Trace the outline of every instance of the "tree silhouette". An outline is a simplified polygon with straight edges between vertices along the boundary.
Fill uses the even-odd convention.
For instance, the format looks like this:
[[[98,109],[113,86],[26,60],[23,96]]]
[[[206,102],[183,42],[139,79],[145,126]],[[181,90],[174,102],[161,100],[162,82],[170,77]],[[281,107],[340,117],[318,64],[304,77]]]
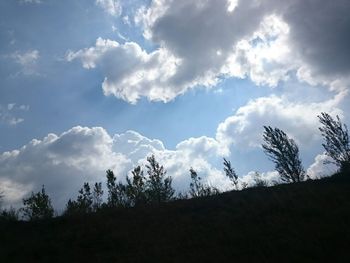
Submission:
[[[107,202],[108,206],[112,207],[116,207],[117,205],[117,197],[115,192],[116,184],[116,178],[113,171],[112,170],[108,170],[106,171],[107,183],[108,195]]]
[[[303,180],[305,176],[305,172],[299,157],[299,150],[296,144],[293,139],[289,138],[283,131],[277,128],[273,129],[272,127],[268,126],[264,126],[263,140],[265,142],[262,146],[265,152],[268,156],[275,164],[275,168],[279,173],[282,181],[287,182],[299,182]]]
[[[0,218],[1,220],[10,221],[18,221],[19,219],[19,211],[16,209],[12,207],[11,207],[7,209],[3,209],[5,210],[1,211]]]
[[[100,209],[102,205],[103,202],[102,197],[103,195],[102,184],[101,182],[97,183],[97,181],[94,186],[93,192],[92,195],[93,202],[92,206],[94,211],[96,211]]]
[[[137,206],[145,204],[147,202],[146,191],[146,179],[140,166],[136,166],[132,171],[132,177],[131,179],[127,177],[126,179],[127,183],[126,188],[126,193],[128,198],[131,205],[132,206]]]
[[[154,203],[158,203],[169,201],[173,198],[175,191],[172,187],[172,179],[170,176],[166,177],[166,171],[163,166],[162,166],[155,160],[155,156],[153,155],[147,158],[148,163],[146,166],[148,175],[149,175],[147,182],[147,191],[146,189],[147,196],[150,202]]]
[[[233,185],[237,190],[238,187],[238,177],[232,166],[231,167],[231,162],[223,158],[224,162],[223,161],[225,175],[230,179]]]
[[[130,206],[130,203],[126,193],[126,186],[121,183],[116,183],[116,178],[112,170],[108,170],[106,171],[107,183],[108,196],[107,199],[107,206],[110,207],[126,207]]]
[[[82,185],[84,186],[79,190],[79,194],[76,201],[69,199],[69,200],[66,206],[66,209],[65,214],[66,214],[88,213],[93,211],[93,197],[91,191],[90,184],[86,182]]]
[[[23,200],[24,207],[22,209],[24,216],[30,220],[34,220],[52,218],[54,214],[54,210],[51,204],[51,201],[49,197],[46,193],[45,189],[43,184],[41,191],[38,192],[34,194],[32,191],[30,198],[24,199]]]
[[[348,131],[347,126],[341,122],[338,114],[334,120],[328,113],[322,112],[318,117],[320,122],[323,126],[319,128],[324,139],[325,143],[322,144],[325,150],[327,155],[333,159],[335,164],[342,170],[345,170],[346,166],[348,169],[350,165],[350,145]]]
[[[0,209],[1,209],[4,196],[3,192],[1,190],[0,192]]]
[[[77,198],[77,202],[79,207],[82,212],[86,212],[87,213],[92,211],[92,207],[93,201],[91,190],[89,183],[85,182],[83,185],[83,187],[79,190],[79,194]]]
[[[199,197],[208,196],[219,193],[218,189],[215,188],[208,185],[206,185],[201,182],[201,177],[199,177],[196,171],[191,167],[189,171],[190,171],[191,181],[190,185],[190,189],[189,194],[191,198]]]

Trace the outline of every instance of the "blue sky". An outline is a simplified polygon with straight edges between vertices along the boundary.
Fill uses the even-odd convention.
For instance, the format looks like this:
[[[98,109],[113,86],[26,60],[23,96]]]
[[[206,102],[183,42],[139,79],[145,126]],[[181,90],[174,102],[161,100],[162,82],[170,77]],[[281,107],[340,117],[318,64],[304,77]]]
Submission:
[[[348,50],[350,21],[348,14],[350,3],[340,0],[320,4],[315,1],[241,1],[223,0],[202,2],[185,0],[175,1],[161,0],[147,1],[97,0],[82,1],[26,0],[5,0],[0,2],[0,165],[0,185],[6,196],[7,204],[16,204],[26,194],[44,184],[60,206],[86,181],[104,181],[104,170],[112,168],[122,179],[133,166],[143,163],[147,155],[154,153],[167,168],[178,190],[183,190],[188,183],[188,170],[191,166],[198,170],[209,183],[225,189],[231,187],[222,172],[222,157],[230,159],[243,181],[252,182],[252,171],[258,171],[268,180],[276,180],[276,172],[260,148],[262,125],[280,126],[299,144],[305,168],[312,177],[327,175],[334,169],[323,165],[324,156],[318,129],[317,116],[322,110],[340,116],[348,124],[349,97],[348,92],[350,67]],[[49,177],[46,171],[54,171]]]

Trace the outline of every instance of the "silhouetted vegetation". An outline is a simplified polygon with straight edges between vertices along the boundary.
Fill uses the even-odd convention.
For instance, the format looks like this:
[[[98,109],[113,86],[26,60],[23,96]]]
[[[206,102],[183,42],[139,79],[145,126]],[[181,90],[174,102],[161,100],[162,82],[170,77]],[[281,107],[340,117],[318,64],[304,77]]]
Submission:
[[[254,177],[254,187],[266,187],[268,186],[268,182],[266,180],[262,179],[260,174],[257,172],[255,172]]]
[[[4,209],[0,214],[0,220],[11,221],[18,221],[19,219],[19,211],[16,209],[12,207],[8,208],[10,209]]]
[[[148,179],[146,183],[147,187],[146,191],[148,200],[149,202],[154,203],[161,204],[159,203],[173,200],[175,191],[172,187],[172,179],[170,176],[166,176],[166,171],[163,166],[158,163],[155,159],[155,155],[151,155],[153,156],[147,158],[148,163],[146,166],[148,175]]]
[[[303,181],[305,176],[305,172],[299,157],[299,150],[296,144],[293,139],[289,138],[286,133],[281,130],[277,128],[273,129],[272,127],[268,126],[264,126],[264,130],[263,137],[264,143],[262,146],[265,152],[268,156],[275,164],[275,168],[278,172],[282,181],[287,182],[298,182]]]
[[[190,168],[190,172],[191,180],[190,185],[189,196],[192,198],[200,197],[209,196],[220,193],[218,189],[214,187],[204,184],[201,181],[201,177],[199,177],[196,171],[192,168]]]
[[[347,262],[350,237],[350,174],[338,174],[333,177],[265,188],[251,188],[241,191],[233,191],[212,196],[164,203],[158,206],[138,206],[132,209],[117,208],[101,210],[97,213],[83,214],[73,217],[62,217],[32,222],[19,222],[1,221],[0,226],[0,248],[1,262],[210,262],[257,262]]]
[[[24,207],[22,209],[25,218],[29,220],[35,220],[52,218],[54,214],[54,210],[51,204],[51,201],[48,195],[46,194],[44,186],[43,185],[41,191],[34,193],[32,192],[31,196],[28,198],[23,200]]]
[[[328,178],[312,181],[304,181],[306,175],[300,159],[298,145],[280,129],[264,125],[263,146],[264,151],[274,163],[282,181],[294,184],[272,186],[256,172],[253,177],[254,185],[247,190],[247,183],[238,181],[238,177],[229,160],[223,159],[223,169],[225,174],[231,181],[234,190],[243,189],[224,193],[204,182],[193,168],[189,169],[191,179],[188,192],[176,197],[171,178],[164,167],[156,160],[154,155],[148,157],[146,167],[136,166],[125,179],[125,183],[118,181],[112,170],[106,170],[106,187],[107,197],[104,203],[102,182],[95,182],[92,189],[87,181],[79,191],[76,200],[69,200],[63,215],[52,219],[54,212],[50,199],[44,188],[23,200],[24,207],[19,210],[12,208],[2,210],[0,214],[0,254],[4,262],[72,262],[91,261],[104,262],[108,261],[129,262],[192,262],[209,261],[222,262],[233,261],[256,262],[289,261],[293,262],[308,261],[335,261],[342,258],[346,259],[350,237],[350,159],[348,130],[338,117],[334,120],[328,113],[322,113],[319,117],[322,126],[320,130],[325,141],[323,145],[327,153],[340,168],[340,172]],[[32,222],[18,221],[21,213],[24,219]],[[4,197],[0,193],[0,204]]]
[[[126,188],[126,194],[128,199],[131,206],[136,206],[145,205],[147,202],[146,183],[146,179],[142,170],[141,166],[137,166],[132,170],[131,175],[132,173],[132,178],[127,177],[126,179],[127,183]]]
[[[229,178],[233,185],[235,189],[238,189],[238,176],[231,165],[231,162],[226,160],[224,157],[224,163],[223,161],[225,175]]]
[[[348,131],[347,126],[341,122],[338,114],[334,120],[328,113],[322,112],[318,117],[322,125],[319,129],[324,139],[325,143],[322,144],[325,150],[327,155],[332,158],[335,164],[342,170],[348,169],[350,165],[350,145]]]
[[[108,193],[107,206],[110,207],[124,207],[128,206],[128,201],[127,201],[125,185],[121,183],[117,183],[116,178],[112,170],[107,170],[107,185]]]

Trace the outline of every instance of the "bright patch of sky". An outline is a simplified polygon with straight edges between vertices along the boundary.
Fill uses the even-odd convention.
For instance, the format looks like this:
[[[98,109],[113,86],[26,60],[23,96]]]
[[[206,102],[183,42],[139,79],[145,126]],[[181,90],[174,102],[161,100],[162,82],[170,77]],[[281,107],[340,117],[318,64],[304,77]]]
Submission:
[[[252,171],[261,171],[269,180],[275,178],[273,167],[260,148],[263,124],[282,128],[299,143],[304,166],[314,177],[331,173],[330,168],[323,165],[324,156],[318,131],[317,115],[323,110],[340,117],[349,124],[349,48],[350,4],[345,0],[340,0],[319,4],[314,1],[242,1],[215,0],[210,1],[170,0],[127,1],[117,0],[62,1],[44,0],[5,0],[0,2],[0,168],[0,186],[10,193],[8,203],[20,202],[22,194],[38,189],[44,182],[57,198],[57,204],[61,205],[70,197],[67,186],[74,192],[85,181],[104,181],[104,170],[110,168],[119,169],[118,174],[122,177],[135,165],[144,161],[147,155],[155,153],[172,175],[179,191],[188,184],[188,169],[193,166],[210,182],[224,189],[230,187],[222,172],[222,157],[230,158],[242,180],[251,180]],[[56,170],[51,177],[45,177],[48,170]],[[43,157],[46,163],[38,162]],[[91,168],[91,174],[84,171]],[[73,179],[67,173],[76,175]]]

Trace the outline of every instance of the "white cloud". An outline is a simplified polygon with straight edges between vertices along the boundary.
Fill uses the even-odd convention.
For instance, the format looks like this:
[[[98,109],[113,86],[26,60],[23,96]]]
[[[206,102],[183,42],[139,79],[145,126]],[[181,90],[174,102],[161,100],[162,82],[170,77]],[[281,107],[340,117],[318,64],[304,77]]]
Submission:
[[[331,4],[320,5],[314,1],[275,1],[271,0],[259,1],[254,0],[238,1],[219,0],[215,1],[163,0],[153,0],[149,6],[140,8],[134,20],[144,31],[144,37],[156,46],[155,50],[146,53],[137,43],[131,42],[121,45],[115,41],[98,39],[95,46],[75,52],[77,58],[81,59],[86,68],[86,59],[106,75],[102,86],[106,95],[112,95],[130,102],[135,103],[141,96],[153,100],[160,100],[166,102],[194,87],[202,86],[211,87],[217,84],[221,77],[249,77],[255,84],[275,87],[281,81],[286,81],[292,76],[308,83],[325,85],[337,90],[347,88],[350,82],[349,77],[350,65],[345,58],[349,41],[346,33],[349,23],[345,10],[349,11],[349,5],[342,0],[338,0]],[[105,1],[105,6],[111,6],[112,1]],[[338,19],[339,13],[344,15],[343,21]],[[329,35],[323,33],[327,28]],[[104,54],[108,53],[108,59]]]
[[[11,192],[20,192],[15,201],[14,195],[7,201],[13,203],[20,202],[23,195],[27,195],[32,190],[36,191],[44,184],[53,199],[55,204],[62,208],[64,204],[70,197],[74,197],[84,181],[104,181],[105,170],[113,169],[119,177],[131,166],[130,162],[125,156],[120,153],[112,151],[113,139],[101,128],[86,128],[77,126],[59,135],[49,134],[41,140],[34,139],[20,149],[9,152],[5,152],[0,155],[0,176],[1,180],[7,182],[8,189],[12,188]],[[5,191],[5,198],[8,198],[7,191]]]
[[[15,62],[21,66],[21,71],[19,72],[25,75],[36,75],[38,74],[37,69],[37,62],[40,57],[39,51],[37,50],[28,50],[30,51],[23,52],[17,51],[10,56]]]
[[[325,154],[325,152],[317,155],[313,164],[311,164],[309,168],[307,170],[307,175],[312,179],[318,179],[324,177],[329,176],[333,174],[337,171],[337,166],[333,163],[331,158]]]
[[[29,106],[27,105],[16,105],[16,103],[10,103],[6,105],[1,105],[0,103],[0,123],[6,124],[9,125],[14,126],[24,121],[25,120],[21,117],[18,117],[19,114],[23,113],[23,111],[27,111],[29,110]]]
[[[277,171],[270,171],[261,173],[254,171],[252,171],[248,173],[240,178],[239,179],[239,184],[242,188],[243,185],[246,185],[246,187],[254,187],[256,184],[256,179],[261,180],[267,183],[267,186],[271,186],[275,184],[281,183],[281,181],[279,175]],[[258,179],[257,176],[257,172],[258,174]]]
[[[149,54],[136,43],[132,42],[121,44],[115,41],[98,38],[94,47],[89,48],[74,52],[69,52],[65,58],[69,61],[76,59],[80,59],[84,67],[88,69],[99,67],[103,70],[105,77],[102,86],[105,95],[112,95],[125,100],[131,103],[136,103],[141,96],[147,97],[151,100],[169,101],[180,93],[184,92],[185,87],[179,87],[169,88],[167,81],[175,73],[175,69],[179,60],[174,57],[165,50],[160,49]]]
[[[96,0],[95,4],[99,6],[102,8],[109,14],[113,16],[117,16],[121,15],[122,11],[122,7],[119,1],[120,0]]]
[[[74,198],[83,182],[105,181],[105,173],[106,169],[112,169],[120,180],[124,179],[127,172],[137,165],[145,163],[146,157],[155,154],[160,163],[163,164],[173,178],[174,185],[177,190],[184,190],[188,187],[190,178],[188,170],[191,166],[198,170],[204,179],[209,181],[212,185],[224,186],[227,181],[222,172],[218,170],[210,163],[213,158],[222,158],[216,154],[217,148],[213,139],[209,139],[210,144],[203,138],[192,138],[186,142],[180,143],[176,150],[172,151],[165,149],[162,141],[147,138],[134,131],[128,131],[122,134],[117,134],[112,137],[101,127],[90,128],[77,126],[59,135],[51,134],[40,140],[35,139],[19,149],[2,153],[0,157],[0,179],[5,196],[6,204],[19,204],[22,198],[32,191],[36,191],[44,184],[56,207],[62,208],[69,198]],[[190,146],[194,141],[195,147]],[[203,154],[202,149],[208,151]],[[211,146],[216,150],[210,150]],[[207,157],[206,153],[211,153]]]
[[[205,137],[190,138],[177,144],[174,150],[166,149],[164,145],[160,140],[148,138],[134,131],[129,131],[111,136],[101,127],[90,128],[77,126],[59,135],[51,134],[40,140],[35,139],[21,148],[10,152],[5,152],[0,155],[0,180],[4,189],[7,203],[16,204],[32,190],[37,191],[43,183],[52,197],[56,207],[62,208],[68,199],[75,196],[83,182],[105,181],[105,169],[113,169],[120,180],[136,165],[145,165],[147,155],[155,154],[157,159],[168,170],[168,175],[172,176],[174,187],[179,191],[187,191],[190,181],[189,168],[193,167],[206,182],[223,190],[227,190],[232,188],[230,181],[226,178],[222,170],[222,157],[230,158],[229,151],[260,145],[262,125],[271,125],[280,127],[293,137],[305,147],[314,147],[314,143],[320,144],[320,137],[317,130],[318,122],[316,115],[322,111],[326,111],[332,114],[342,114],[341,110],[337,108],[338,104],[344,100],[344,93],[340,93],[332,99],[316,103],[294,103],[283,97],[273,96],[258,98],[239,108],[235,114],[227,119],[218,126],[216,138]],[[324,167],[322,163],[324,156],[319,155],[307,171],[311,178],[317,177],[331,173],[328,167]],[[278,174],[274,171],[260,173],[263,179],[271,184],[278,179]],[[254,185],[254,173],[250,172],[240,178],[240,184],[246,183],[250,186]],[[244,156],[239,156],[233,163],[250,160]],[[13,109],[22,107],[9,103],[6,107]],[[256,165],[248,163],[249,168],[253,170]],[[86,61],[87,65],[91,66],[90,62]]]
[[[39,4],[43,2],[40,0],[20,0],[20,3],[29,4]]]
[[[328,112],[333,115],[342,114],[342,110],[337,106],[347,97],[347,93],[339,93],[329,100],[318,102],[297,102],[289,101],[287,97],[279,97],[274,95],[258,98],[250,101],[245,105],[239,108],[234,115],[230,116],[226,120],[219,124],[216,136],[217,140],[226,145],[234,144],[237,147],[243,148],[248,146],[255,147],[260,146],[262,141],[261,135],[263,126],[279,127],[297,140],[297,142],[306,146],[320,138],[317,128],[319,125],[317,117],[321,112]]]

